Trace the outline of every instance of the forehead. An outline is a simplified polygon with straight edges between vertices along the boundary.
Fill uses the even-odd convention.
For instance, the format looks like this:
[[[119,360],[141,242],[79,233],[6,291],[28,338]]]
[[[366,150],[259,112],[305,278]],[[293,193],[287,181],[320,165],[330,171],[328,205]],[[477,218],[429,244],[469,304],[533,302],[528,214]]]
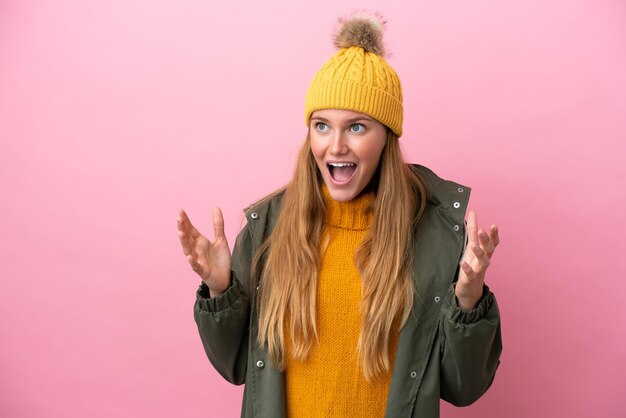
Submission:
[[[312,113],[311,119],[315,118],[319,118],[327,120],[334,120],[338,121],[360,119],[375,121],[375,120],[366,114],[350,110],[340,109],[320,109],[322,110],[317,110]]]

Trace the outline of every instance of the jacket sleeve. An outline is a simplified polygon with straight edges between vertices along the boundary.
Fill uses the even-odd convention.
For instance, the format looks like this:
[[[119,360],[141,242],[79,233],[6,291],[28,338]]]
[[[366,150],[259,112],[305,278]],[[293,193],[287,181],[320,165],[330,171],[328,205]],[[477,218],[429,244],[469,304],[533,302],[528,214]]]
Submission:
[[[457,304],[454,290],[455,282],[450,287],[444,301],[440,327],[442,333],[441,380],[441,398],[457,406],[465,406],[474,402],[483,395],[492,384],[496,370],[499,365],[502,346],[499,309],[494,295],[485,284],[483,288],[483,295],[476,308],[468,311],[462,310]]]
[[[249,337],[250,307],[249,289],[250,277],[250,261],[252,257],[251,232],[248,224],[237,237],[233,250],[231,278],[231,286],[219,297],[210,298],[208,286],[201,282],[196,294],[196,300],[194,306],[194,317],[206,355],[217,371],[229,382],[239,385],[245,383],[247,364]]]

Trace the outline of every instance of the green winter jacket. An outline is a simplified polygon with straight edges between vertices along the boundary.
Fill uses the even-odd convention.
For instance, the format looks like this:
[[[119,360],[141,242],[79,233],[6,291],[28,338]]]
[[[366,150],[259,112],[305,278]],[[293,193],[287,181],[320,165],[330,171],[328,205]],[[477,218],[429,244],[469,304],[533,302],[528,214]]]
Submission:
[[[460,260],[467,242],[464,221],[471,188],[441,178],[422,165],[411,165],[429,189],[427,208],[414,233],[414,285],[416,295],[411,313],[400,333],[386,409],[386,418],[404,417],[439,418],[440,398],[458,406],[473,404],[490,386],[497,369],[502,348],[499,310],[494,296],[485,284],[483,296],[476,308],[465,312],[457,306],[454,291]],[[267,351],[257,345],[258,315],[255,305],[259,279],[258,273],[251,277],[251,261],[256,249],[272,231],[280,211],[282,194],[274,198],[245,210],[248,223],[238,235],[233,251],[231,285],[224,294],[210,299],[208,289],[202,282],[196,294],[194,316],[206,354],[217,371],[228,381],[235,384],[245,384],[241,417],[285,418],[285,398],[283,373],[271,367]]]

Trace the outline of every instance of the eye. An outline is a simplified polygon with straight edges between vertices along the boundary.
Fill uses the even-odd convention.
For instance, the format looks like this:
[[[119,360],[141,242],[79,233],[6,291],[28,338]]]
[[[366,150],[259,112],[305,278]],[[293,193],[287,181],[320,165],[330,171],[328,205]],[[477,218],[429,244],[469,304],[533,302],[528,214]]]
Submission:
[[[354,133],[359,133],[364,131],[365,130],[365,126],[364,125],[359,123],[355,123],[350,127],[350,131]],[[360,128],[362,129],[354,129],[355,127]]]
[[[316,129],[321,132],[326,132],[326,131],[328,127],[325,123],[321,122],[319,122],[315,124]]]

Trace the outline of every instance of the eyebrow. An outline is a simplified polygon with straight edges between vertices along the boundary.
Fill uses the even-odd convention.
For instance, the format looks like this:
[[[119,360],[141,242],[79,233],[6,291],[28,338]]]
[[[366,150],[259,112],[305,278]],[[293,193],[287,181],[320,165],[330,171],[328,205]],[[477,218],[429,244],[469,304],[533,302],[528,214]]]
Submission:
[[[344,122],[348,123],[352,123],[358,121],[366,121],[373,122],[374,120],[370,118],[364,116],[360,116],[354,118],[348,119]],[[310,119],[311,121],[315,120],[319,120],[324,122],[328,122],[328,119],[324,118],[320,116],[315,116]]]

